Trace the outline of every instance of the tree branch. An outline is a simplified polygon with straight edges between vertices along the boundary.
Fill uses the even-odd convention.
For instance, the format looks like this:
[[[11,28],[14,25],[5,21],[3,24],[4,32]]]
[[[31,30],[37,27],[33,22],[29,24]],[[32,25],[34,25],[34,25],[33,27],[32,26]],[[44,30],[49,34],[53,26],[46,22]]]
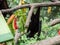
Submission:
[[[31,21],[31,17],[34,9],[35,7],[36,6],[32,6],[28,14],[28,16],[26,22],[25,27],[28,27]]]
[[[13,12],[19,9],[23,8],[27,7],[25,8],[30,7],[30,4],[25,4],[27,5],[22,5],[14,7],[15,8],[7,9],[3,9],[1,10],[3,14],[4,13],[8,13]]]
[[[40,41],[39,41],[35,43],[30,45],[58,45],[59,44],[60,45],[60,35],[58,36],[57,36],[47,39]]]
[[[23,8],[27,8],[32,6],[36,6],[36,7],[40,6],[44,7],[45,6],[60,6],[60,1],[55,1],[57,2],[49,2],[37,3],[28,4],[17,6],[13,8],[9,9],[1,10],[3,14],[4,13],[13,12],[13,11]]]
[[[50,26],[53,26],[59,23],[60,23],[60,19],[55,19],[50,22]]]

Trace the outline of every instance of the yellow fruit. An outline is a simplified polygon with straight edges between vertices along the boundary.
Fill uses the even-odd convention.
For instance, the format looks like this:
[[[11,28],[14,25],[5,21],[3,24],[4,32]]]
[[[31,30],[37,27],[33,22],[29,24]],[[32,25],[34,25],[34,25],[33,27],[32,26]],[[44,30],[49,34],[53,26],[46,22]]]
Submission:
[[[24,0],[19,0],[21,1],[21,5],[24,5],[25,4]],[[24,11],[22,12],[26,12],[26,8],[21,9]]]
[[[51,12],[51,7],[48,7],[48,11],[47,11],[49,15]]]

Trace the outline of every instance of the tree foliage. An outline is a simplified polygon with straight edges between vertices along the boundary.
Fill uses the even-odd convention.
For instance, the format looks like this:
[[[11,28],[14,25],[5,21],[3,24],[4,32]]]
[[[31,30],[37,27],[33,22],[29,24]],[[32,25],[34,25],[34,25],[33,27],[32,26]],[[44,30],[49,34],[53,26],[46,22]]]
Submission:
[[[51,7],[51,13],[48,13],[48,7],[50,7],[49,5],[48,7],[42,7],[40,12],[40,20],[42,20],[42,31],[41,31],[41,34],[39,38],[42,40],[42,39],[50,38],[50,37],[54,37],[54,36],[58,35],[58,31],[60,28],[59,26],[60,26],[60,24],[56,25],[52,27],[49,26],[50,23],[49,23],[52,20],[57,18],[60,18],[60,6],[53,6]],[[23,12],[23,10],[21,10],[20,9],[14,12],[15,15],[18,17],[19,20],[18,22],[19,24],[18,25],[19,25],[19,29],[21,33],[21,31],[23,32],[25,29],[24,25],[26,20],[27,14],[28,13],[28,9],[26,9],[27,11],[26,12]],[[25,44],[25,45],[28,45],[37,41],[37,36],[35,35],[35,37],[30,39],[26,37],[26,34],[23,35],[23,36],[21,36],[21,38],[19,39],[19,45],[24,45]],[[19,4],[20,0],[7,0],[8,1],[8,4],[10,8],[12,8],[16,6]],[[40,2],[49,1],[49,0],[25,0],[25,2],[27,2],[27,3],[38,3],[39,2],[40,3]],[[11,30],[13,30],[13,28],[12,28],[12,23],[9,26]],[[7,43],[7,45],[10,45],[11,44],[11,45],[13,45],[13,44],[11,44],[11,42],[13,42],[13,41]],[[12,34],[14,31],[12,31]],[[9,43],[10,43],[10,44]]]

